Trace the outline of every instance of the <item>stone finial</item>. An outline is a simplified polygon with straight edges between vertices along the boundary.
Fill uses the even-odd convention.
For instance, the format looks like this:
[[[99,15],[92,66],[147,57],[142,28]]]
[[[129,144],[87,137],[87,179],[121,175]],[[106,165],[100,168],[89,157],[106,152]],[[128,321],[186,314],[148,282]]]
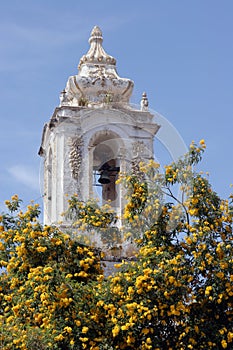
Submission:
[[[91,34],[90,39],[89,37],[90,48],[86,55],[83,55],[81,59],[80,60],[78,67],[80,69],[83,63],[84,64],[88,64],[86,63],[95,64],[105,64],[116,65],[116,59],[106,53],[102,46],[103,38],[101,29],[97,26],[95,26],[92,31]]]
[[[90,45],[93,40],[97,40],[101,42],[102,44],[103,40],[102,33],[101,29],[97,26],[94,26],[94,27],[91,32],[91,35],[89,39],[89,41]]]
[[[90,47],[88,52],[80,59],[79,66],[79,70],[77,75],[69,77],[65,90],[66,91],[65,100],[60,103],[65,103],[71,106],[84,106],[100,108],[104,105],[109,107],[113,104],[117,103],[118,107],[121,104],[127,105],[131,96],[134,84],[132,80],[125,78],[121,78],[116,71],[116,59],[106,53],[102,46],[103,39],[101,29],[97,26],[95,26],[92,31],[89,39]]]
[[[66,91],[67,90],[63,89],[60,94],[60,106],[62,106],[66,104]]]
[[[149,104],[146,92],[143,92],[142,97],[140,104],[141,108],[141,111],[148,111],[148,108]]]

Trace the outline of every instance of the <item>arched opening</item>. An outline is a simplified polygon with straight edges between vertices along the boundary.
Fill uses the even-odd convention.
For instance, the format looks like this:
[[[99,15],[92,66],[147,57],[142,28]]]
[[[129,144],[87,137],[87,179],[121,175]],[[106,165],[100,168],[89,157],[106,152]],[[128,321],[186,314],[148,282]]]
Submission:
[[[115,202],[117,198],[116,182],[120,168],[117,164],[117,160],[116,159],[112,159],[104,163],[98,171],[100,175],[98,179],[98,181],[102,186],[102,198],[103,202]]]
[[[119,207],[120,203],[119,194],[119,189],[116,183],[120,169],[120,154],[119,150],[121,149],[122,141],[118,136],[112,132],[103,132],[103,131],[94,135],[90,144],[92,152],[92,170],[94,182],[93,185],[93,192],[97,194],[101,202],[101,204],[110,203],[111,206],[115,207]]]

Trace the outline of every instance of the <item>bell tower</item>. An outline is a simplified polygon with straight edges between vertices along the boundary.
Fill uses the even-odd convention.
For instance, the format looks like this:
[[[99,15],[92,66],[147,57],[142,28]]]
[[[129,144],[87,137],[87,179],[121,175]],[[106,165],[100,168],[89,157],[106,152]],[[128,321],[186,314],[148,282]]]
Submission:
[[[122,192],[121,185],[116,185],[116,181],[119,171],[123,172],[129,170],[134,159],[138,158],[146,160],[153,158],[153,144],[154,136],[159,128],[154,119],[154,115],[148,111],[148,101],[145,93],[143,93],[140,108],[135,108],[129,102],[134,84],[132,80],[120,77],[117,72],[115,58],[107,54],[102,46],[103,39],[100,27],[94,26],[89,40],[90,46],[89,51],[81,58],[78,67],[78,74],[73,76],[69,77],[65,88],[60,94],[60,104],[55,110],[50,120],[45,124],[39,154],[44,158],[44,224],[56,224],[65,219],[61,215],[67,208],[67,198],[77,192],[80,199],[85,201],[91,197],[99,196],[102,203],[109,201],[117,212],[121,212],[122,202]]]

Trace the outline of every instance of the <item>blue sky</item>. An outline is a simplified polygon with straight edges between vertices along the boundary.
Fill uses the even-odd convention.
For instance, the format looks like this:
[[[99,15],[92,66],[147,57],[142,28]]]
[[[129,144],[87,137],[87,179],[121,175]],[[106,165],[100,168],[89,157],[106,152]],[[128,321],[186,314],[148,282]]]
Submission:
[[[117,59],[117,69],[120,76],[131,78],[136,83],[131,102],[139,104],[143,90],[147,92],[151,109],[160,113],[174,125],[187,145],[193,140],[198,141],[204,137],[207,144],[207,149],[202,165],[203,171],[210,171],[210,180],[214,188],[221,196],[226,197],[230,191],[229,185],[233,182],[233,165],[232,148],[233,126],[233,0],[143,0],[114,1],[44,0],[10,0],[0,2],[0,29],[1,33],[0,56],[0,99],[1,103],[0,156],[1,210],[3,201],[16,193],[23,199],[26,206],[31,199],[42,204],[40,187],[41,160],[38,155],[43,125],[48,121],[59,101],[59,93],[65,87],[68,76],[77,74],[77,67],[80,57],[89,49],[88,38],[94,25],[99,25],[103,32],[104,40],[103,45],[106,51]],[[163,147],[157,146],[157,158],[164,161],[165,153]]]

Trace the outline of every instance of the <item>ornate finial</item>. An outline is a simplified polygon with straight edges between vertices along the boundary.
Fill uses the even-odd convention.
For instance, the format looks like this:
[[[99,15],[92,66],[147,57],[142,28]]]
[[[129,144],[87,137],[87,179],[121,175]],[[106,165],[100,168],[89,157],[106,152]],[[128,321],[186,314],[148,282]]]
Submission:
[[[148,111],[148,108],[149,104],[146,92],[143,92],[141,101],[140,103],[141,107],[141,111]]]
[[[131,96],[134,84],[132,80],[126,78],[122,78],[117,74],[116,67],[116,62],[115,58],[107,54],[103,48],[102,44],[103,40],[101,29],[96,25],[92,30],[89,40],[90,46],[89,50],[81,59],[79,63],[79,71],[77,75],[70,77],[67,83],[65,91],[61,95],[61,106],[65,105],[82,107],[99,106],[111,107],[112,103],[119,103],[127,104]]]
[[[116,64],[116,60],[105,52],[102,46],[103,39],[102,34],[102,32],[98,26],[95,26],[92,31],[91,34],[90,39],[89,37],[90,48],[86,55],[83,56],[80,61],[79,64],[78,68],[80,69],[83,64],[102,64],[106,65],[106,64],[110,65],[114,65]]]
[[[65,105],[67,101],[66,100],[66,91],[67,90],[63,89],[60,94],[60,106],[61,106]]]
[[[93,31],[92,29],[91,35],[89,39],[89,41],[90,45],[93,40],[97,40],[101,42],[101,44],[103,40],[102,33],[101,29],[97,26],[94,26]]]

